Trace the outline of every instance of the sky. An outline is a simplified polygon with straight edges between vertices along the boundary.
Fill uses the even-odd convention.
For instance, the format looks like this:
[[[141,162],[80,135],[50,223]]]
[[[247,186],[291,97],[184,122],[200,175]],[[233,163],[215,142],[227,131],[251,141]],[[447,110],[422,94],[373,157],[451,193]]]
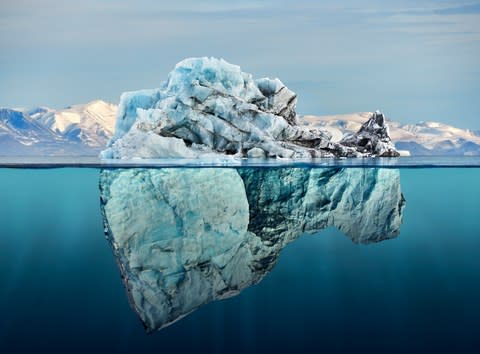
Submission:
[[[301,114],[322,115],[381,110],[391,119],[407,123],[432,120],[448,123],[463,128],[480,129],[480,1],[410,0],[276,1],[158,0],[115,1],[105,0],[0,0],[0,107],[32,107],[41,105],[59,108],[96,99],[117,103],[122,92],[159,86],[177,62],[188,57],[211,56],[223,58],[257,77],[277,77],[298,94],[297,111]]]

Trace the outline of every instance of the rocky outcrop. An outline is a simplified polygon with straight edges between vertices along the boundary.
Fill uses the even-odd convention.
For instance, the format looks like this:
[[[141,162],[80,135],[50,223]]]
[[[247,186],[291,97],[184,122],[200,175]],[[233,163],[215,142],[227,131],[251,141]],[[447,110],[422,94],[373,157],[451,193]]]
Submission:
[[[234,169],[167,168],[163,169],[136,169],[102,170],[100,179],[101,205],[107,235],[120,268],[131,304],[147,330],[159,329],[172,323],[205,304],[237,294],[243,289],[260,281],[274,266],[282,249],[289,243],[306,233],[314,233],[331,226],[337,227],[356,243],[376,242],[398,236],[401,224],[404,200],[400,190],[399,171],[390,169],[371,169],[341,168],[315,169],[306,168],[256,169],[252,168]]]
[[[278,79],[253,79],[252,75],[242,72],[239,67],[215,58],[191,58],[178,63],[165,82],[158,89],[129,92],[122,95],[117,116],[116,131],[106,150],[102,152],[102,157],[128,159],[133,158],[196,157],[233,155],[239,157],[262,157],[307,158],[345,156],[378,156],[378,151],[383,152],[383,147],[372,146],[367,148],[350,143],[346,144],[332,142],[328,132],[299,125],[295,108],[297,96]],[[389,136],[374,139],[377,130],[369,130],[371,144],[378,142],[385,143]]]
[[[362,154],[369,154],[381,157],[396,157],[400,156],[393,143],[390,138],[389,132],[385,117],[381,112],[376,111],[368,121],[363,124],[358,132],[353,134],[348,135],[340,141],[340,144],[346,146],[354,148],[358,152]]]
[[[388,133],[398,152],[403,156],[480,156],[480,133],[467,129],[463,129],[439,122],[431,121],[422,121],[412,124],[403,124],[399,122],[388,119]],[[319,129],[326,130],[332,135],[332,141],[339,142],[347,135],[351,135],[357,132],[366,121],[372,117],[373,113],[369,112],[360,112],[348,114],[325,116],[318,116],[308,115],[304,116],[299,119],[300,123],[312,127]]]

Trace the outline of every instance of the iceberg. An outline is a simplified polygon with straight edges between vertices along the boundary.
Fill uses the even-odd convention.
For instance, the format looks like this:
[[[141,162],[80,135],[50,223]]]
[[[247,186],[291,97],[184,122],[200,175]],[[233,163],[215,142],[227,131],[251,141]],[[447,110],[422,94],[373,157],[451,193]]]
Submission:
[[[100,157],[119,159],[179,157],[193,158],[232,155],[236,157],[249,157],[310,158],[348,156],[352,157],[375,156],[399,156],[389,138],[385,120],[374,117],[361,128],[369,134],[369,142],[359,146],[355,141],[333,142],[328,131],[299,125],[296,109],[297,95],[286,87],[279,79],[262,78],[255,80],[252,75],[241,71],[240,67],[220,59],[203,57],[186,59],[178,63],[158,89],[135,91],[122,94],[117,115],[115,133]],[[384,129],[388,134],[377,139],[376,134]],[[365,141],[363,136],[357,143]]]
[[[359,152],[365,154],[373,153],[374,155],[381,156],[394,156],[399,153],[396,151],[395,147],[390,138],[389,131],[384,114],[377,110],[368,121],[363,124],[358,132],[346,135],[340,142],[340,144],[354,148]]]
[[[313,234],[329,227],[336,227],[354,242],[366,244],[392,238],[399,235],[405,201],[400,189],[399,170],[390,169],[322,168],[286,168],[274,169],[252,168],[170,168],[156,169],[132,168],[128,169],[106,169],[101,171],[100,180],[101,208],[107,237],[119,266],[131,305],[148,331],[164,328],[205,304],[236,295],[244,289],[257,283],[274,268],[281,251],[286,245],[304,234]]]

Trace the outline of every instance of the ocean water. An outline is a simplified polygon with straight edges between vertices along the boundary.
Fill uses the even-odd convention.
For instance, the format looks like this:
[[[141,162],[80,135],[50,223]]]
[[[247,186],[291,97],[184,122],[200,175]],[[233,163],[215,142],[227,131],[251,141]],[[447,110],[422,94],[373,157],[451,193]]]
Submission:
[[[0,353],[46,352],[51,353],[83,353],[87,352],[140,353],[350,353],[354,351],[373,353],[421,353],[430,352],[479,353],[480,343],[480,168],[424,168],[376,169],[359,167],[348,169],[310,169],[308,190],[300,193],[305,170],[280,167],[239,172],[248,191],[246,200],[237,188],[239,179],[234,169],[202,169],[207,176],[201,176],[194,168],[114,169],[101,170],[96,168],[0,168]],[[175,274],[166,284],[154,279],[152,288],[173,295],[168,300],[152,299],[154,305],[170,310],[177,322],[165,321],[157,309],[144,308],[145,298],[135,306],[135,295],[127,294],[120,270],[123,263],[132,287],[138,286],[132,253],[139,252],[138,243],[173,232],[162,224],[152,231],[146,223],[167,220],[167,211],[153,209],[150,197],[167,194],[172,210],[188,210],[174,220],[195,225],[200,208],[209,211],[221,203],[232,218],[239,218],[247,204],[248,238],[255,232],[267,246],[268,256],[250,261],[252,246],[230,271],[227,265],[217,266],[216,253],[191,266],[193,273],[201,264],[204,278],[195,282],[194,277],[178,279],[178,268],[186,270],[191,250],[180,248],[167,251],[176,255]],[[206,287],[219,285],[211,274],[219,269],[245,277],[235,283],[240,293],[221,300],[214,295],[203,296]],[[230,240],[231,224],[222,233],[215,228],[231,221],[221,215],[205,214],[204,219],[212,218],[214,225],[191,231],[195,238],[214,231],[213,239],[219,242],[205,246],[204,253]],[[120,255],[114,251],[131,225],[135,225],[134,242]],[[154,316],[153,326],[166,326],[146,334],[141,313]],[[183,308],[203,295],[197,309],[181,319]],[[191,176],[196,176],[196,187],[204,181],[214,181],[202,187],[202,198],[196,188],[186,188]],[[321,175],[326,184],[311,187],[312,177]],[[221,195],[238,193],[239,197],[223,200]],[[289,187],[277,191],[272,180]],[[119,182],[126,183],[123,189],[114,189]],[[234,181],[224,185],[225,174]],[[171,269],[172,264],[162,263],[163,269]],[[109,232],[110,243],[105,237],[105,226]],[[285,227],[272,230],[278,223]]]

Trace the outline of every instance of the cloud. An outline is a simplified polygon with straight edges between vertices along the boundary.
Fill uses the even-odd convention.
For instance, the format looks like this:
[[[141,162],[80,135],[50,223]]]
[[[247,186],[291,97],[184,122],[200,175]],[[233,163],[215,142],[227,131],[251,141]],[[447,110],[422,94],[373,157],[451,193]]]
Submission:
[[[397,110],[399,117],[404,116],[405,106],[397,103],[396,97],[421,94],[432,96],[442,87],[457,91],[464,90],[464,97],[477,93],[465,85],[468,79],[478,85],[478,74],[472,80],[472,72],[479,72],[480,40],[480,20],[479,1],[429,0],[294,0],[249,0],[232,3],[222,0],[128,0],[45,0],[41,2],[30,0],[0,1],[0,60],[0,99],[4,105],[29,105],[29,101],[44,104],[66,105],[100,97],[116,99],[121,92],[146,87],[156,87],[177,61],[185,57],[210,55],[224,58],[256,76],[277,76],[300,90],[303,98],[299,104],[304,112],[319,113],[319,108],[331,111],[370,109],[391,97],[390,109]],[[477,119],[475,101],[462,102],[472,120]],[[34,88],[44,87],[44,81],[50,84],[43,89],[24,89],[23,82]],[[14,82],[19,83],[16,91],[11,89]],[[456,104],[452,95],[451,112]],[[430,109],[436,110],[432,99]],[[372,81],[383,83],[373,85]]]
[[[461,6],[442,8],[433,10],[433,13],[439,15],[457,15],[480,14],[480,3],[475,3],[477,4],[470,4]]]

